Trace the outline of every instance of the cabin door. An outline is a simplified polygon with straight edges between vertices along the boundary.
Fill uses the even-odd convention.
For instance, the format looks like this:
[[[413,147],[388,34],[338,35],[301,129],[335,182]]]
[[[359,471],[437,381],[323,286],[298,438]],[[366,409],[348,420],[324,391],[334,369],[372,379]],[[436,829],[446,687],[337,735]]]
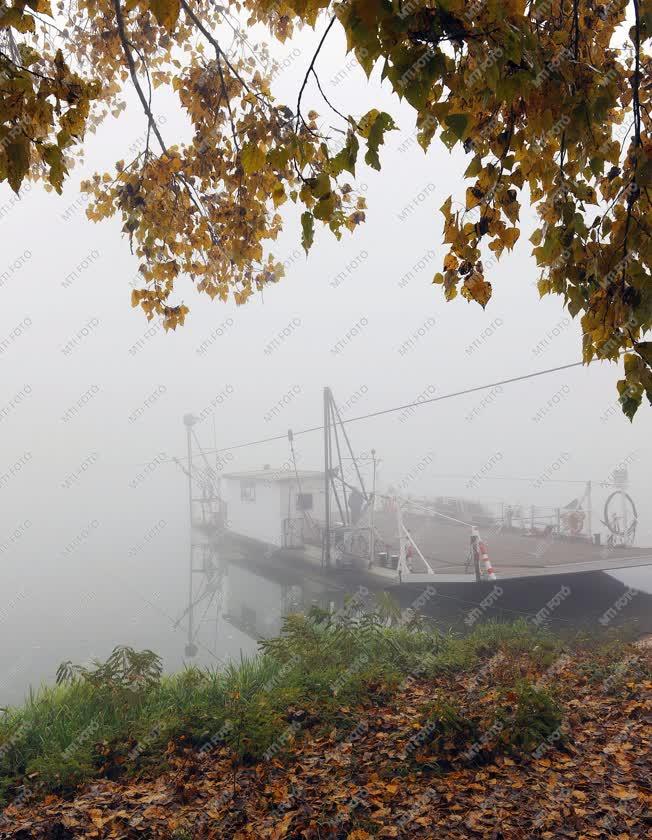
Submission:
[[[304,548],[303,529],[303,518],[287,518],[283,520],[283,547],[290,548]]]

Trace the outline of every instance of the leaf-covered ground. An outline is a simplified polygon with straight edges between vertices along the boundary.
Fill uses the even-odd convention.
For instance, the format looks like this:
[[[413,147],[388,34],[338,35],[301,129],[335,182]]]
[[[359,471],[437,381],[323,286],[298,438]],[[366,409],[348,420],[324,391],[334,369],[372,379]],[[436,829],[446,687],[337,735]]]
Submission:
[[[342,705],[326,727],[315,708],[287,708],[288,728],[265,761],[234,764],[226,746],[200,751],[180,739],[169,744],[162,768],[136,780],[102,778],[85,785],[66,799],[53,795],[39,797],[37,776],[30,780],[0,819],[0,837],[15,840],[85,838],[235,838],[285,838],[366,840],[371,837],[424,838],[649,838],[652,834],[652,715],[651,648],[641,644],[622,649],[617,657],[607,649],[583,649],[557,655],[551,663],[529,653],[513,655],[489,650],[471,671],[407,678],[392,692],[379,681],[357,706]]]

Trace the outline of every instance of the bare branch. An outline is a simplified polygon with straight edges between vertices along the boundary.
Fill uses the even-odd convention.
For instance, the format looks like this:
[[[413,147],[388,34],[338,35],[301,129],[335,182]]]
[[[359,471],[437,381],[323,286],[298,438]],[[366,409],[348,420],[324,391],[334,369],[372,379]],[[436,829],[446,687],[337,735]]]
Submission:
[[[301,114],[301,99],[311,72],[313,72],[315,63],[321,49],[330,31],[337,19],[334,15],[329,23],[319,43],[310,63],[299,92],[297,102],[297,121],[301,120],[309,131],[314,134],[306,123]]]
[[[147,117],[149,126],[157,138],[164,153],[167,154],[167,149],[139,81],[135,64],[131,50],[131,46],[126,34],[122,12],[119,0],[113,0],[113,4],[115,12],[119,36],[130,73],[131,78]]]

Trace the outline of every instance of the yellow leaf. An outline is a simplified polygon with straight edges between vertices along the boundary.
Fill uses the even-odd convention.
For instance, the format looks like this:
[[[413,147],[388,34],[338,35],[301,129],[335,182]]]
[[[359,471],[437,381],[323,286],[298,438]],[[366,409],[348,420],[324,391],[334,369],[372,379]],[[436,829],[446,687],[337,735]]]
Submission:
[[[180,0],[149,0],[149,6],[151,11],[158,23],[171,33],[174,28],[180,12]]]
[[[6,29],[11,27],[22,33],[34,32],[35,28],[35,23],[34,18],[24,13],[24,10],[17,5],[17,6],[4,10],[0,15],[0,29]]]
[[[373,108],[358,121],[358,133],[365,138],[368,138],[372,127],[380,113],[377,109]]]
[[[510,250],[512,250],[514,246],[520,235],[520,229],[516,228],[509,228],[500,234],[500,238],[504,245]]]
[[[285,838],[291,823],[295,816],[295,812],[290,812],[283,817],[273,828],[270,836],[272,840],[281,840],[281,838]]]
[[[637,798],[637,792],[628,790],[619,785],[613,787],[610,791],[611,795],[623,801],[631,800]]]
[[[252,174],[262,169],[266,161],[266,155],[264,150],[258,145],[254,143],[249,143],[244,145],[241,151],[241,161],[245,174]]]
[[[20,136],[15,140],[7,144],[6,151],[7,162],[6,166],[7,170],[7,178],[12,189],[18,193],[24,176],[29,169],[31,152],[29,140]]]
[[[462,295],[468,300],[474,300],[479,303],[484,309],[491,296],[492,292],[492,288],[490,283],[484,280],[483,276],[477,272],[474,272],[465,279],[461,291]]]
[[[273,202],[275,207],[277,207],[286,201],[287,197],[282,182],[277,181],[272,190],[272,196]]]
[[[479,205],[484,195],[483,191],[476,187],[468,187],[466,191],[466,210],[470,210]]]

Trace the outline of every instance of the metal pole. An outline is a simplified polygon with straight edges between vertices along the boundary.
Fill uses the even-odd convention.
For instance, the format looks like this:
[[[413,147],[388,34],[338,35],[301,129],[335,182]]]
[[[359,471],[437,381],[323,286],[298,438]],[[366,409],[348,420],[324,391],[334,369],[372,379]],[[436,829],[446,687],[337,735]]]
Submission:
[[[193,562],[194,545],[193,542],[193,514],[192,491],[192,473],[193,469],[192,454],[192,439],[191,441],[192,427],[191,418],[185,417],[187,433],[188,486],[189,502],[189,526],[190,530],[189,563],[189,603],[191,606],[189,613],[188,636],[189,646],[192,642],[194,630],[193,625]]]
[[[334,420],[334,416],[333,409],[335,405],[331,392],[330,397],[330,411],[333,418],[333,430],[338,458],[339,472],[342,479],[343,510],[339,503],[339,498],[335,490],[334,481],[333,484],[334,490],[342,518],[345,525],[353,525],[349,514],[350,508],[347,496],[346,483],[344,477],[344,468],[341,453],[337,426]],[[331,450],[332,452],[332,443]]]
[[[627,508],[626,493],[624,488],[620,490],[621,496],[621,502],[622,524],[623,540],[623,544],[626,544],[626,537],[628,526]]]
[[[325,499],[325,518],[324,541],[323,551],[324,565],[330,567],[330,536],[331,522],[330,499],[330,438],[329,415],[329,390],[326,386],[323,393],[324,407],[324,477]]]
[[[370,532],[370,550],[369,567],[371,567],[375,558],[375,502],[376,480],[376,452],[374,448],[371,451],[373,462],[372,494],[371,503],[370,523],[371,527]]]
[[[397,571],[399,580],[400,582],[402,579],[403,568],[407,566],[406,561],[406,551],[404,529],[401,508],[399,499],[395,496],[399,545],[399,554],[398,567]]]
[[[471,526],[471,536],[470,541],[471,551],[473,559],[476,582],[481,582],[481,575],[479,559],[479,534],[476,526]]]
[[[586,496],[587,494],[587,519],[589,538],[590,542],[593,543],[594,537],[593,538],[592,517],[592,482],[590,479],[587,483]]]

